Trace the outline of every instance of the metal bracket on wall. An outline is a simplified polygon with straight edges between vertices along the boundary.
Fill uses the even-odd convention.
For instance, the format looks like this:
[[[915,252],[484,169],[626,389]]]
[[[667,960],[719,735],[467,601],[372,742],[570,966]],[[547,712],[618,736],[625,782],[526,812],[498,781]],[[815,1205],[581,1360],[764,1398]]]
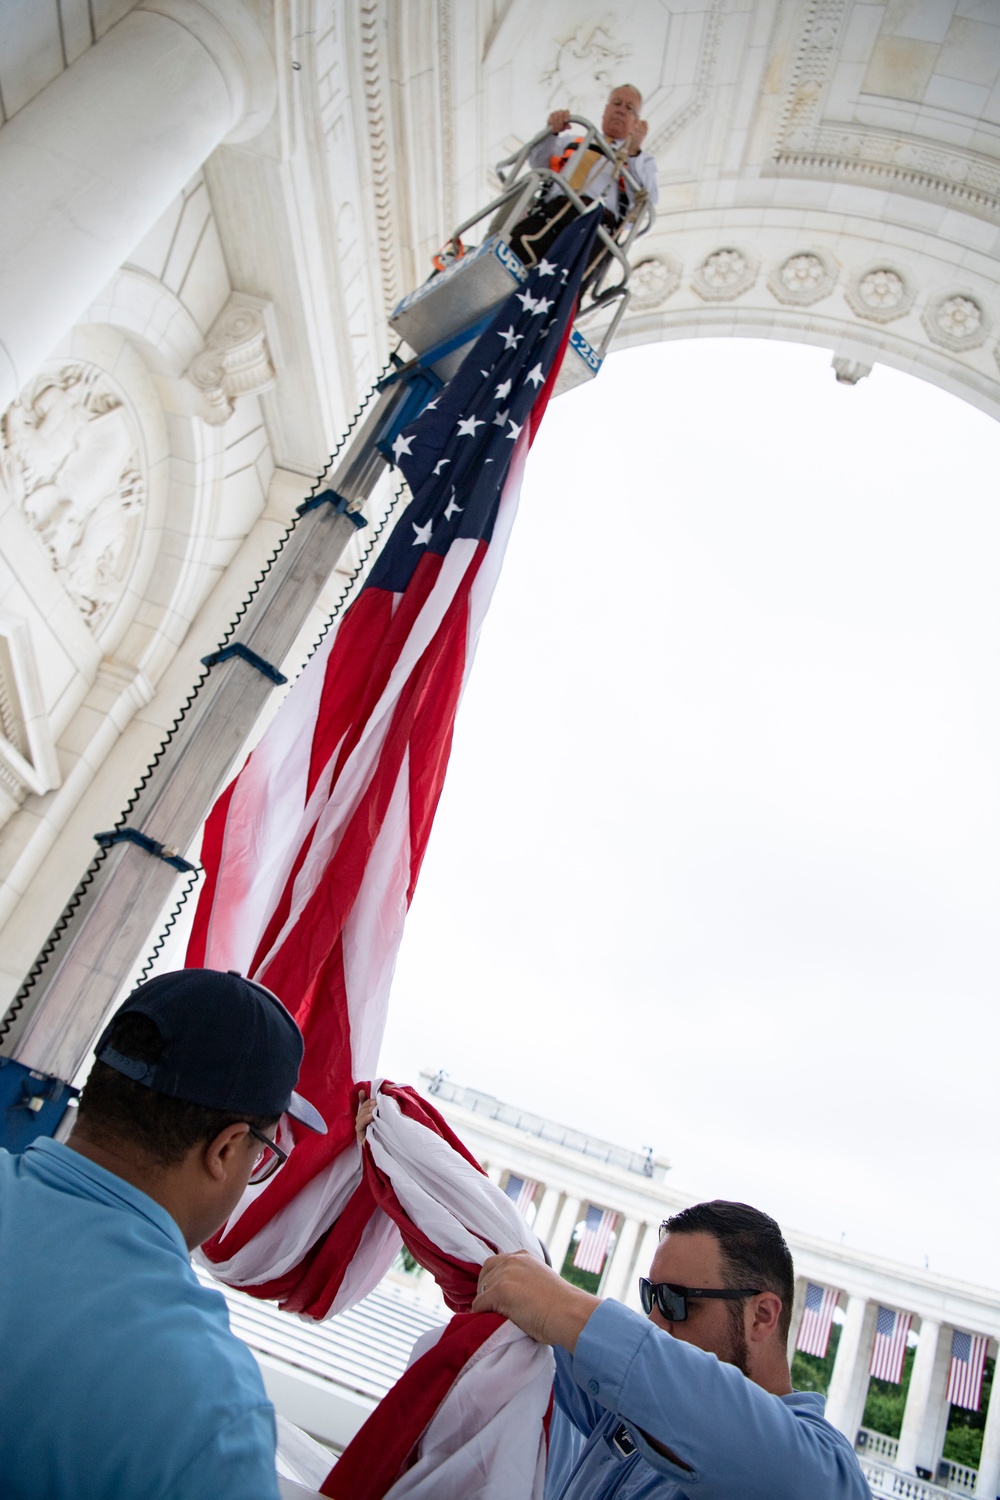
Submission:
[[[94,839],[104,849],[121,842],[130,842],[135,844],[146,852],[160,859],[177,870],[183,872],[195,872],[198,867],[183,858],[177,851],[166,846],[138,830],[130,827],[94,834]]]
[[[232,658],[241,658],[277,685],[285,684],[288,679],[274,666],[243,643],[233,641],[200,659],[202,664],[209,667]]]
[[[352,511],[348,509],[349,502],[347,498],[332,489],[327,489],[303,502],[296,508],[298,514],[304,514],[324,504],[330,504],[335,512],[346,516],[356,528],[360,529],[368,525],[367,521],[359,511]]]

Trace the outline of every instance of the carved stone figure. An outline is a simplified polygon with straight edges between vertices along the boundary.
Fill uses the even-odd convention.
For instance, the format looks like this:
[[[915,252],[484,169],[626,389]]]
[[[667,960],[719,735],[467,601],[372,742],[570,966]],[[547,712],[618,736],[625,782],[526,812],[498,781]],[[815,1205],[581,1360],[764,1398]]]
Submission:
[[[121,594],[134,554],[145,498],[140,445],[130,413],[101,370],[93,365],[74,363],[39,376],[0,418],[0,478],[41,543],[62,582],[92,629],[99,627]]]
[[[550,108],[563,107],[585,114],[599,114],[601,104],[611,89],[624,81],[619,75],[632,48],[614,41],[612,20],[606,16],[600,22],[580,24],[566,41],[559,44],[554,64],[543,76],[543,81],[549,88],[548,104]]]

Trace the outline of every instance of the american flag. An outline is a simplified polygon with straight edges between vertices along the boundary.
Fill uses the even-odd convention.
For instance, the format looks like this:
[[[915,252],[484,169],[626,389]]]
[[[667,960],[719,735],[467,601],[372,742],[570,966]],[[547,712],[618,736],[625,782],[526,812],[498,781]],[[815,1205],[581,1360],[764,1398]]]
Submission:
[[[989,1340],[987,1336],[976,1335],[954,1329],[952,1337],[952,1346],[947,1395],[948,1402],[973,1411],[979,1411],[985,1359]]]
[[[382,1081],[379,1114],[399,1098],[416,1134],[402,1157],[354,1136],[358,1085],[375,1077],[394,962],[446,773],[455,716],[514,518],[524,461],[558,374],[600,216],[588,212],[568,227],[478,340],[453,380],[397,438],[392,450],[413,494],[364,587],[299,678],[241,773],[214,805],[202,840],[206,877],[187,954],[187,965],[239,970],[269,986],[289,1005],[306,1038],[301,1087],[330,1126],[327,1136],[306,1138],[284,1122],[296,1145],[283,1170],[262,1188],[248,1192],[223,1230],[201,1248],[221,1279],[319,1320],[364,1298],[395,1258],[401,1232],[412,1253],[436,1275],[449,1305],[464,1312],[411,1370],[407,1391],[372,1415],[322,1487],[366,1500],[407,1493],[412,1478],[432,1469],[435,1500],[541,1500],[544,1483],[544,1417],[551,1398],[551,1361],[526,1409],[520,1401],[524,1337],[497,1314],[467,1314],[487,1242],[500,1243],[489,1222],[508,1219],[506,1240],[542,1252],[527,1225],[427,1102]],[[409,1467],[436,1415],[441,1413],[453,1452],[440,1473],[434,1448]],[[401,1186],[408,1161],[434,1166],[438,1187],[419,1191],[419,1212]],[[476,1358],[498,1338],[512,1349],[496,1366],[503,1377],[464,1395],[490,1361]],[[451,1233],[439,1205],[447,1203],[465,1218]],[[488,1200],[472,1213],[468,1181]]]
[[[913,1315],[878,1306],[876,1330],[869,1371],[871,1376],[895,1384],[900,1384],[907,1339]]]
[[[597,1274],[601,1273],[606,1258],[610,1236],[616,1230],[619,1214],[589,1204],[572,1263],[576,1268]]]
[[[524,1178],[514,1173],[510,1173],[506,1184],[505,1191],[508,1197],[513,1200],[518,1211],[526,1218],[528,1209],[534,1201],[539,1184],[533,1180]]]
[[[803,1352],[824,1359],[827,1353],[834,1312],[839,1302],[839,1291],[808,1282],[806,1289],[805,1304],[795,1347]]]
[[[286,1166],[261,1190],[256,1190],[204,1250],[224,1278],[309,1316],[324,1317],[357,1277],[352,1257],[372,1258],[372,1240],[350,1246],[345,1215],[355,1164],[353,1084],[375,1076],[396,954],[444,781],[457,711],[512,525],[524,463],[558,373],[600,216],[588,212],[569,226],[481,335],[451,382],[396,438],[392,450],[413,495],[356,599],[312,658],[239,775],[218,799],[207,821],[201,850],[206,874],[186,959],[187,965],[239,970],[270,987],[290,1007],[307,1040],[300,1087],[329,1123],[326,1137],[302,1135]]]

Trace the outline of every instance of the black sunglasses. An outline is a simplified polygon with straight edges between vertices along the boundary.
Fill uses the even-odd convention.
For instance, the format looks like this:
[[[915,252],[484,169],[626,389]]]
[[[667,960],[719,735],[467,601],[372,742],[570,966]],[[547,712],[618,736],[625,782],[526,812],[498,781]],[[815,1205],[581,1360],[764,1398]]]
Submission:
[[[249,1185],[257,1186],[270,1179],[287,1160],[289,1153],[283,1150],[272,1140],[252,1125],[247,1123],[248,1132],[262,1145],[249,1178]]]
[[[654,1302],[664,1319],[671,1322],[686,1321],[688,1314],[687,1301],[705,1299],[738,1300],[759,1294],[760,1289],[713,1289],[693,1288],[671,1283],[653,1283],[646,1278],[639,1277],[639,1293],[642,1309],[647,1315],[651,1312]]]

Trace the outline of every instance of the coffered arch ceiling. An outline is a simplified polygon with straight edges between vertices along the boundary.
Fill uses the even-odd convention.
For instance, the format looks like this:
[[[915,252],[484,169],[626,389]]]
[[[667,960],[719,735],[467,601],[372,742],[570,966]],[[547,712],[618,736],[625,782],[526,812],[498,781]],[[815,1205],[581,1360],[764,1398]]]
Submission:
[[[375,178],[371,212],[383,304],[425,276],[431,255],[454,224],[490,198],[497,182],[489,166],[536,131],[558,103],[594,118],[611,83],[632,80],[642,89],[661,181],[661,207],[654,230],[636,248],[635,292],[618,344],[714,333],[784,338],[828,346],[848,380],[878,360],[924,377],[1000,416],[1000,10],[992,0],[635,0],[612,7],[581,7],[576,0],[415,0],[405,5],[359,0],[348,18],[361,88],[354,122],[365,130]]]

